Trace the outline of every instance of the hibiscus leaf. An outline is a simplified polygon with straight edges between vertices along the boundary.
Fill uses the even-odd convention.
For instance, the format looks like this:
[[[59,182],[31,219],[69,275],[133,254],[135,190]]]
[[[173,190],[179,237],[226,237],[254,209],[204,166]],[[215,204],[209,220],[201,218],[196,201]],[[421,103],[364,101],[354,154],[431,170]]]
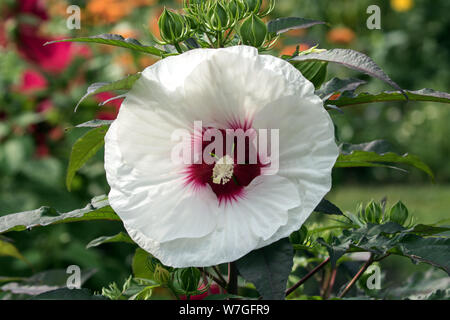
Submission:
[[[269,33],[273,33],[280,34],[292,30],[297,29],[308,28],[312,26],[321,24],[325,24],[325,22],[321,21],[304,18],[296,17],[283,17],[285,18],[280,18],[269,21],[267,25],[268,31]]]
[[[388,91],[377,94],[361,93],[358,95],[343,95],[335,100],[329,100],[325,103],[329,103],[339,107],[343,107],[362,104],[368,103],[381,102],[386,102],[405,101],[404,97],[402,93],[397,91]],[[415,91],[405,91],[406,94],[411,101],[419,101],[445,103],[450,103],[450,94],[443,92],[435,91],[427,88]]]
[[[439,234],[443,233],[443,234],[448,232],[449,230],[450,232],[450,227],[444,226],[434,226],[421,224],[417,224],[419,225],[415,225],[411,230],[411,233],[413,233],[426,236]]]
[[[134,244],[134,242],[129,236],[129,235],[124,232],[121,232],[117,234],[112,236],[103,236],[95,239],[90,242],[89,243],[86,247],[87,248],[97,247],[98,246],[105,243],[122,242],[127,243]]]
[[[124,90],[130,90],[135,82],[141,77],[141,73],[135,73],[137,74],[130,75],[125,78],[112,82],[107,82],[95,83],[89,86],[86,93],[80,100],[77,104],[74,111],[76,112],[79,106],[87,97],[100,93],[109,91]]]
[[[71,190],[72,181],[77,171],[93,156],[99,151],[104,144],[104,138],[106,134],[108,127],[106,126],[102,126],[89,131],[76,141],[72,148],[66,178],[66,186],[69,191]]]
[[[431,169],[422,161],[416,156],[407,154],[403,155],[399,155],[392,152],[385,153],[381,154],[374,152],[363,151],[359,150],[355,150],[348,154],[340,154],[335,164],[334,168],[355,167],[369,167],[384,166],[387,164],[403,164],[412,166],[426,173],[434,180],[434,175]]]
[[[401,88],[393,81],[389,77],[371,58],[364,54],[350,49],[333,49],[321,52],[311,53],[303,55],[300,55],[291,59],[291,61],[322,61],[338,63],[355,70],[362,72],[379,79],[389,84],[396,89],[402,92],[406,96]]]
[[[76,127],[84,127],[95,128],[103,126],[112,124],[113,122],[113,120],[105,120],[95,119],[79,124],[80,125],[76,125]]]
[[[406,256],[412,259],[413,261],[426,263],[442,269],[450,275],[450,238],[424,238],[413,234],[409,234],[402,238],[396,247],[400,251],[394,252],[394,253]]]
[[[316,212],[333,215],[343,215],[343,212],[335,205],[329,201],[325,199],[322,199],[321,201],[314,210]]]
[[[326,79],[328,62],[308,61],[310,62],[293,63],[294,67],[302,73],[304,77],[313,83],[316,89],[320,87]]]
[[[324,100],[328,100],[332,96],[335,94],[349,91],[353,92],[355,90],[360,86],[366,84],[366,81],[354,78],[342,79],[335,77],[329,81],[324,84],[320,89],[316,91],[316,94]],[[334,103],[334,100],[328,102],[330,103]]]
[[[26,259],[25,258],[16,247],[11,242],[4,240],[3,241],[0,237],[0,256],[7,256],[15,258],[23,261],[27,263],[28,263]]]
[[[242,258],[236,261],[236,265],[240,275],[245,279],[253,283],[258,291],[264,299],[272,299],[279,300],[284,299],[287,281],[293,265],[293,259],[294,251],[288,239],[286,238],[262,248],[251,252]]]
[[[52,41],[46,43],[43,45],[47,45],[62,42],[72,42],[95,43],[109,45],[126,48],[145,53],[150,54],[157,56],[163,56],[166,52],[155,47],[143,45],[138,40],[131,38],[124,38],[123,36],[116,34],[101,34],[96,36],[84,37],[80,37],[68,39],[64,39]]]
[[[35,210],[11,214],[0,217],[0,233],[15,231],[21,231],[33,228],[34,227],[51,225],[63,223],[94,220],[105,220],[120,221],[120,218],[116,215],[111,207],[110,207],[106,196],[100,196],[92,199],[90,203],[84,208],[64,213],[58,213],[55,209],[48,207],[42,207]]]
[[[149,279],[153,279],[153,273],[150,269],[149,266],[149,262],[152,257],[149,253],[144,250],[140,248],[137,248],[133,257],[132,264],[132,268],[133,274],[135,278]]]

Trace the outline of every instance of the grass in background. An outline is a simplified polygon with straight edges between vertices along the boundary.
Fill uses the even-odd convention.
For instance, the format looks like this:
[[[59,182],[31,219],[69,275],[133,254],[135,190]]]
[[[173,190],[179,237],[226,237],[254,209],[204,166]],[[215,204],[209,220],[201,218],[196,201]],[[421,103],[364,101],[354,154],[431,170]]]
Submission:
[[[432,224],[445,219],[450,219],[450,185],[437,185],[430,184],[426,185],[408,185],[368,186],[352,186],[346,185],[338,186],[326,197],[344,211],[355,212],[356,205],[361,202],[366,203],[372,199],[380,200],[387,195],[388,206],[389,206],[400,200],[406,205],[410,213],[416,218],[418,223]]]

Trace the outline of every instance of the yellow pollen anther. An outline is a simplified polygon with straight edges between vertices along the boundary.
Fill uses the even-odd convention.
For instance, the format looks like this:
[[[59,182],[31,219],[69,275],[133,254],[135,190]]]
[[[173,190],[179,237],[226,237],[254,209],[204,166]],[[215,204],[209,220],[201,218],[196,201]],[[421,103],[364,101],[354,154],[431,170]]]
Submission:
[[[225,155],[225,156],[219,159],[216,163],[213,169],[213,176],[212,174],[213,183],[218,184],[223,184],[223,185],[230,181],[233,176],[234,165],[234,161],[233,160],[229,155]]]

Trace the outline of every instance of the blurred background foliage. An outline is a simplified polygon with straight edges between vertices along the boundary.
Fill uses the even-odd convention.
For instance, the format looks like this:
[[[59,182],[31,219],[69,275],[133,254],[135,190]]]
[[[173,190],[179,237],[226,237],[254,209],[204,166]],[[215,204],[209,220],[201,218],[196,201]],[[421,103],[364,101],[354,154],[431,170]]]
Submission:
[[[37,208],[44,205],[54,207],[62,212],[81,207],[94,196],[107,193],[108,189],[103,169],[102,152],[93,158],[76,176],[70,193],[64,186],[65,174],[72,143],[86,131],[72,126],[94,118],[114,119],[120,106],[120,99],[98,108],[99,103],[113,97],[112,93],[103,93],[84,101],[76,114],[72,111],[90,83],[112,81],[141,70],[158,60],[151,57],[115,48],[64,43],[42,47],[43,42],[66,37],[115,33],[149,42],[149,32],[159,36],[157,19],[164,6],[180,8],[180,1],[136,0],[0,0],[0,215]],[[448,35],[450,4],[448,0],[293,0],[278,0],[277,8],[270,18],[282,16],[297,16],[326,21],[328,26],[316,26],[307,30],[295,30],[283,35],[275,49],[275,53],[292,54],[298,45],[304,50],[318,44],[322,48],[351,48],[369,54],[402,88],[414,90],[427,88],[448,92],[450,85],[450,39]],[[437,184],[432,184],[428,177],[416,170],[405,173],[382,168],[360,169],[337,169],[334,173],[334,189],[329,198],[345,210],[354,210],[357,203],[388,196],[389,204],[401,199],[420,222],[429,223],[448,218],[450,203],[450,165],[448,159],[450,152],[450,108],[443,104],[398,102],[356,106],[346,109],[343,114],[331,111],[340,141],[359,143],[382,138],[389,141],[397,153],[416,154],[434,170]],[[118,222],[91,222],[57,226],[7,234],[15,243],[29,263],[9,257],[0,257],[0,276],[29,276],[35,272],[76,264],[83,268],[96,268],[99,272],[87,282],[86,286],[97,290],[111,281],[121,281],[129,275],[133,247],[127,244],[108,244],[100,248],[84,249],[87,243],[98,236],[115,234],[123,228]],[[328,80],[333,76],[361,78],[369,82],[358,91],[377,92],[390,89],[381,82],[330,64]],[[366,27],[367,7],[373,3],[381,8],[381,30],[370,30]],[[67,6],[80,5],[82,18],[80,30],[67,30]]]

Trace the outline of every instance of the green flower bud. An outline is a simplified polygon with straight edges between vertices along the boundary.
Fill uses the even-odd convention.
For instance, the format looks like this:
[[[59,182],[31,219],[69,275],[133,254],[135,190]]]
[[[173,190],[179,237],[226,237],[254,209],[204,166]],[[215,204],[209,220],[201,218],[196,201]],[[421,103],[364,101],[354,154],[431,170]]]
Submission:
[[[163,267],[163,266],[160,261],[156,258],[150,255],[149,255],[147,259],[147,266],[150,271],[150,272],[154,273],[157,267],[159,266]]]
[[[380,205],[381,204],[379,204],[372,200],[372,201],[368,203],[365,209],[365,221],[370,223],[377,224],[381,223],[383,216],[383,211]]]
[[[248,13],[258,13],[260,9],[262,4],[262,0],[244,0],[244,4]]]
[[[186,21],[183,16],[177,13],[170,11],[165,8],[158,21],[158,25],[160,30],[160,35],[163,40],[164,41],[171,44],[177,43],[183,41],[187,36],[190,29]]]
[[[228,13],[226,8],[223,6],[221,2],[216,2],[211,8],[208,12],[209,22],[210,28],[213,30],[218,31],[222,31],[228,29],[230,26],[232,21],[231,21]]]
[[[228,8],[230,13],[232,17],[238,20],[240,20],[245,12],[245,7],[241,0],[230,0],[228,3]]]
[[[406,222],[409,216],[409,214],[408,210],[404,204],[400,201],[393,206],[391,208],[388,214],[388,220],[396,223],[400,225],[404,225]]]
[[[193,293],[197,291],[200,279],[201,279],[201,273],[198,269],[193,267],[188,267],[190,268],[178,269],[176,272],[176,278],[178,281],[181,289],[186,293]]]
[[[240,30],[240,34],[243,44],[250,45],[259,48],[264,44],[268,31],[266,24],[257,16],[253,14],[246,19],[245,19],[241,26]]]
[[[154,279],[161,284],[166,284],[169,282],[170,278],[170,272],[161,265],[157,265],[154,271]]]
[[[300,245],[304,244],[305,240],[306,241],[308,233],[306,226],[302,225],[302,226],[300,229],[300,230],[293,232],[289,237],[290,242],[295,245],[295,244]]]

